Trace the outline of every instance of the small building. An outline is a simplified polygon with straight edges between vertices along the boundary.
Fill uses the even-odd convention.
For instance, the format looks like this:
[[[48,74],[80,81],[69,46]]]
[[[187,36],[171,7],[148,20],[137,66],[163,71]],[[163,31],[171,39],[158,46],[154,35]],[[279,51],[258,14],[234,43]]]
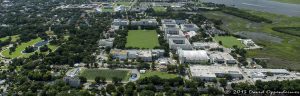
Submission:
[[[125,19],[114,19],[112,23],[113,25],[118,26],[128,26],[129,24],[129,20]]]
[[[162,19],[161,22],[161,24],[176,24],[176,21],[173,19]]]
[[[223,64],[221,63],[230,64],[236,64],[237,62],[238,61],[234,59],[229,53],[219,52],[214,52],[210,54],[209,55],[211,63],[218,63]]]
[[[241,42],[248,47],[252,47],[256,45],[255,44],[252,40],[253,39],[242,39]]]
[[[114,10],[116,12],[122,12],[126,11],[126,7],[122,5],[115,7]]]
[[[152,51],[151,49],[152,55],[152,57],[157,58],[163,57],[165,52],[165,50],[159,49],[153,49]]]
[[[195,42],[192,44],[195,49],[207,49],[220,48],[219,44],[215,42]]]
[[[172,30],[179,30],[180,29],[178,25],[176,24],[162,24],[162,29],[163,31]]]
[[[184,36],[183,32],[180,30],[175,28],[173,29],[167,29],[163,32],[166,32],[163,34],[165,34],[164,38],[167,40],[171,38],[183,38]]]
[[[142,50],[138,52],[138,58],[139,58],[143,61],[147,62],[151,62],[152,60],[152,54],[150,50]]]
[[[112,47],[113,46],[114,38],[109,38],[107,39],[101,39],[99,42],[99,46],[101,47],[105,47],[103,48],[108,47]]]
[[[238,69],[238,67],[221,66],[210,66],[196,65],[192,65],[188,68],[190,68],[190,74],[192,78],[192,79],[197,80],[206,81],[210,81],[214,80],[218,77],[222,77],[226,75],[225,74],[229,75],[233,78],[243,78],[242,72]]]
[[[188,63],[195,64],[203,64],[208,63],[209,59],[209,57],[206,51],[204,50],[183,50],[179,49],[178,51],[179,59],[180,64]]]
[[[156,19],[142,19],[138,21],[131,21],[131,25],[134,26],[157,26],[158,25],[158,21],[157,23]]]
[[[140,70],[139,72],[142,74],[146,73],[146,70]]]
[[[182,31],[186,32],[193,31],[197,32],[199,29],[199,27],[195,24],[181,24],[180,27]]]
[[[79,80],[78,75],[80,72],[80,68],[76,68],[69,70],[66,74],[66,75],[63,79],[66,83],[73,87],[79,87],[80,85],[80,78]]]
[[[127,58],[127,50],[113,49],[110,51],[110,54],[112,54],[114,60],[115,59],[126,60]]]
[[[127,50],[128,54],[128,59],[136,59],[138,54],[138,50]]]
[[[171,38],[167,41],[169,41],[169,48],[173,50],[178,50],[176,49],[180,48],[184,50],[192,50],[193,48],[188,40],[184,37],[180,38]]]

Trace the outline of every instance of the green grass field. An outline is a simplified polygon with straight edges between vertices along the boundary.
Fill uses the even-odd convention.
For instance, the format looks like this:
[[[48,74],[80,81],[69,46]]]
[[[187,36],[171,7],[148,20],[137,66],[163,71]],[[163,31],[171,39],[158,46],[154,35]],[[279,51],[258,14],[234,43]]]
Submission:
[[[91,81],[95,79],[95,77],[100,76],[100,77],[104,77],[107,79],[105,80],[110,80],[114,77],[122,78],[124,82],[125,81],[129,80],[130,75],[130,71],[128,70],[120,70],[104,69],[83,69],[85,70],[81,71],[80,76],[86,77],[87,79]]]
[[[166,12],[166,8],[164,7],[153,7],[154,11],[157,12]]]
[[[274,1],[284,3],[296,4],[300,4],[300,0],[271,0]]]
[[[141,74],[140,80],[141,79],[142,79],[146,77],[149,77],[157,75],[158,76],[161,78],[166,79],[174,78],[178,76],[175,74],[170,74],[166,72],[152,71],[146,71],[146,73]]]
[[[223,46],[228,48],[232,48],[235,44],[236,45],[241,48],[246,47],[240,42],[242,41],[236,40],[238,39],[232,36],[215,36],[214,38],[216,42],[222,41]]]
[[[6,57],[13,58],[14,58],[18,57],[24,54],[21,53],[21,51],[25,50],[26,47],[36,44],[38,42],[42,41],[42,39],[40,38],[36,38],[38,39],[34,39],[28,42],[20,44],[21,45],[18,45],[15,52],[12,52],[12,54],[9,54],[9,50],[6,50],[1,53]]]
[[[115,10],[111,9],[102,8],[102,12],[115,12],[113,11]]]
[[[159,44],[157,34],[155,30],[129,30],[127,38],[127,42],[126,47],[130,47],[147,48],[151,49],[154,48],[155,46],[159,46]]]
[[[129,6],[130,4],[130,2],[115,2],[115,4],[121,4],[119,5]]]
[[[12,40],[10,41],[14,42],[18,40],[16,39],[19,39],[19,36],[17,35],[11,36]],[[0,41],[3,41],[9,38],[9,36],[1,38],[0,37]]]
[[[277,32],[271,29],[274,27],[299,27],[300,25],[300,17],[291,17],[283,15],[279,15],[265,12],[254,11],[250,10],[246,10],[247,12],[260,16],[267,18],[273,21],[273,23],[272,24],[260,23],[255,23],[250,21],[230,15],[217,11],[211,12],[213,11],[207,12],[205,12],[204,15],[209,18],[216,19],[221,19],[224,24],[220,27],[232,33],[235,33],[243,31],[246,32],[253,32],[269,34],[273,36],[275,36],[284,40],[280,43],[278,43],[270,42],[270,39],[265,39],[253,40],[259,45],[264,47],[263,50],[250,50],[246,53],[248,53],[248,57],[255,57],[270,58],[271,60],[267,63],[268,67],[273,68],[287,68],[296,70],[300,70],[300,58],[299,60],[300,54],[300,49],[299,51],[300,45],[300,37],[278,32]]]

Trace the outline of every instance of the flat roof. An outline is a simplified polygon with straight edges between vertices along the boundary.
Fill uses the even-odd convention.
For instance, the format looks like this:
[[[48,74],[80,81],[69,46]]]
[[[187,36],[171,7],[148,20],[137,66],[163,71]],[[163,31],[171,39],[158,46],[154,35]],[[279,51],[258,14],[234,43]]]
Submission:
[[[191,65],[190,67],[190,71],[192,76],[201,77],[216,77],[216,73],[232,74],[239,74],[243,73],[237,68],[239,67],[223,66],[217,66],[211,65],[213,66],[201,65]]]

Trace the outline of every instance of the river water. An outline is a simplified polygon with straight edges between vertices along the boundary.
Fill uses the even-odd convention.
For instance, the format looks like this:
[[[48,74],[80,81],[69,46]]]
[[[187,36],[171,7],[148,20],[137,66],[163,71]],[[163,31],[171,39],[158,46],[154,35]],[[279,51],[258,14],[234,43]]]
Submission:
[[[238,8],[249,9],[259,11],[269,12],[272,13],[285,15],[292,16],[296,16],[300,17],[300,5],[298,4],[294,4],[282,3],[274,1],[268,0],[202,0],[200,1],[206,2],[210,2],[218,4],[224,4],[228,6],[233,6]]]

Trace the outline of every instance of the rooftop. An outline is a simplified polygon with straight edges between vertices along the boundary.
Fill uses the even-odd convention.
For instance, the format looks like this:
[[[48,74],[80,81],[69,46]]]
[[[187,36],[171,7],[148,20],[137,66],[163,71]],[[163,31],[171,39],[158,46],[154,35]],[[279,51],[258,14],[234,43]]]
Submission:
[[[221,66],[211,66],[195,65],[191,65],[190,67],[190,71],[192,76],[207,77],[216,77],[216,73],[233,74],[241,74],[241,72],[238,68],[238,67]]]

